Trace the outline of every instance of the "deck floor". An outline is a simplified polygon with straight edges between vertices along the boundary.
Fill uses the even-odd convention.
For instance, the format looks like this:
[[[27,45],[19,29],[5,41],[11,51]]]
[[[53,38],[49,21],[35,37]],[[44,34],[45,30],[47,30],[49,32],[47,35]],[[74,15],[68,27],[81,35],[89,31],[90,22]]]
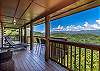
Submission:
[[[41,48],[41,52],[40,53],[37,49],[36,51],[34,46],[34,49],[31,51],[27,50],[15,51],[13,54],[13,59],[3,64],[2,65],[1,67],[0,65],[1,69],[0,71],[65,71],[67,70],[54,62],[50,60],[47,62],[45,61],[44,56],[44,51],[43,50],[45,49]]]

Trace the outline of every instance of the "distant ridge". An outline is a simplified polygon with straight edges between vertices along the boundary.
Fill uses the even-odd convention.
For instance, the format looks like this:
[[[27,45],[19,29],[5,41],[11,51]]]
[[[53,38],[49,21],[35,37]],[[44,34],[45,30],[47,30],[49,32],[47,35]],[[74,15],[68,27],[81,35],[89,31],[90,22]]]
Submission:
[[[57,33],[61,33],[74,34],[90,34],[99,35],[100,37],[100,30],[83,30],[81,31],[54,31],[50,33],[52,34]]]

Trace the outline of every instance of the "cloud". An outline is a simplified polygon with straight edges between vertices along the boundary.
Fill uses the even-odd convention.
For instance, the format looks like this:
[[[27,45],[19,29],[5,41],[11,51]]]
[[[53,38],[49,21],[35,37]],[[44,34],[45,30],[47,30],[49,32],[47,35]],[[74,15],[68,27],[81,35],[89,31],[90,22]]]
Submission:
[[[95,21],[97,22],[96,23],[99,25],[100,25],[100,19]]]
[[[53,28],[54,32],[56,30],[57,31],[61,31],[65,28],[64,27],[60,25],[59,24],[57,28]]]
[[[86,22],[82,25],[76,25],[78,26],[74,25],[71,25],[64,28],[65,27],[60,25],[56,28],[53,28],[53,31],[75,31],[88,30],[99,30],[100,28],[100,19],[95,21],[97,22],[94,24],[90,24],[87,22]]]

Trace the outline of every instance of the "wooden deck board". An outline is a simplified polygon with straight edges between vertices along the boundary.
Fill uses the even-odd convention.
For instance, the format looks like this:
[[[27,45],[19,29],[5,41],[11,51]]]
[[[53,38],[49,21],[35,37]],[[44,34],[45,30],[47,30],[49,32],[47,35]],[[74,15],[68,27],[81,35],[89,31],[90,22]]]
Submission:
[[[44,56],[44,52],[40,53],[42,54],[37,54],[35,51],[31,50],[32,51],[26,50],[20,50],[22,51],[17,51],[13,53],[13,59],[14,63],[13,64],[10,62],[9,64],[7,63],[4,64],[8,66],[7,69],[8,70],[4,70],[7,71],[65,71],[67,70],[54,62],[50,60],[47,62],[45,61]],[[0,70],[0,71],[5,71],[3,70]],[[14,66],[11,66],[12,64]]]

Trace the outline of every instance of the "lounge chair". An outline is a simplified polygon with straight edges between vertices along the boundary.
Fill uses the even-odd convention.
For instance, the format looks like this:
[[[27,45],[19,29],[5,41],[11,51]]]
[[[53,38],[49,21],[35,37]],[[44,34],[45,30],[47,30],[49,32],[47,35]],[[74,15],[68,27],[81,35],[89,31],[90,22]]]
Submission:
[[[27,48],[27,44],[25,43],[19,43],[15,44],[9,36],[4,36],[6,44],[8,44],[10,48],[22,48],[26,49]]]

